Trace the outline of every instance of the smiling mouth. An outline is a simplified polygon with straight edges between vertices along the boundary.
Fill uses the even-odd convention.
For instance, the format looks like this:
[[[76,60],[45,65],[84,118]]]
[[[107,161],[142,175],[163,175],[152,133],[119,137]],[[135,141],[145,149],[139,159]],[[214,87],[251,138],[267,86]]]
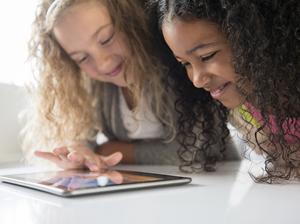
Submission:
[[[210,90],[210,93],[212,97],[217,99],[218,98],[223,94],[226,88],[227,87],[229,86],[231,82],[228,82],[224,84],[213,90]]]
[[[121,72],[123,65],[123,63],[121,63],[110,72],[105,75],[107,75],[112,77],[116,76]]]

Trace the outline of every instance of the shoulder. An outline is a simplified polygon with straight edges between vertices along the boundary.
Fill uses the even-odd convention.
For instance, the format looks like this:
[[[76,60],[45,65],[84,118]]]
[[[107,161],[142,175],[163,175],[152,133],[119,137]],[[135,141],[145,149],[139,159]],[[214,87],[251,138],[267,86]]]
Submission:
[[[240,108],[236,108],[231,110],[230,110],[228,118],[229,123],[235,128],[239,135],[249,146],[249,147],[257,153],[260,154],[262,153],[260,149],[264,144],[268,145],[268,135],[261,130],[259,132],[258,129],[252,124],[244,119],[242,115],[240,114],[239,109]]]

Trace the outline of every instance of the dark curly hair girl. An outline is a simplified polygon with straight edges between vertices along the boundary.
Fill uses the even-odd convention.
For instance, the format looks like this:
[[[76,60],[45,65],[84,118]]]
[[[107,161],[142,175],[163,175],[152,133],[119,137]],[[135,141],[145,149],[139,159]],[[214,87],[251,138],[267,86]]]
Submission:
[[[296,0],[153,0],[151,5],[156,8],[162,28],[173,25],[178,27],[181,21],[186,30],[189,23],[199,27],[191,31],[199,32],[203,36],[208,35],[211,30],[223,36],[230,55],[228,60],[236,79],[233,83],[229,81],[213,91],[209,85],[214,82],[211,73],[205,78],[210,80],[204,85],[199,86],[211,92],[206,94],[216,98],[234,88],[241,99],[239,105],[229,105],[219,100],[223,104],[231,109],[229,116],[222,110],[226,116],[244,135],[251,148],[265,156],[265,175],[256,178],[254,180],[271,183],[275,180],[299,177],[300,161],[300,57],[300,2]],[[181,76],[172,76],[176,85],[178,97],[177,108],[182,113],[179,122],[182,127],[187,126],[191,127],[197,121],[195,112],[205,103],[207,107],[216,106],[212,102],[208,103],[197,97],[197,92],[202,91],[192,88],[192,83],[188,84],[187,79]],[[188,61],[183,63],[187,70],[189,78],[195,83],[195,62]],[[202,64],[208,63],[223,54],[222,50],[200,57]],[[193,129],[183,128],[180,134],[188,138],[192,136],[196,137],[197,133]],[[174,46],[178,49],[182,43],[170,47],[174,51]],[[211,27],[206,30],[198,30],[204,27]],[[210,122],[203,120],[208,118],[201,117],[203,122]],[[170,31],[169,39],[173,38]],[[182,32],[178,36],[186,34]],[[231,101],[237,100],[232,98]]]
[[[186,72],[179,62],[177,62],[172,53],[166,45],[162,35],[155,35],[157,43],[160,49],[165,48],[162,52],[165,52],[164,63],[169,65],[167,67],[172,68],[168,73],[170,78],[169,83],[173,88],[176,95],[181,97],[177,98],[175,107],[178,118],[177,126],[178,130],[179,141],[182,147],[179,149],[178,154],[181,161],[180,169],[185,172],[214,171],[215,169],[216,162],[226,159],[228,154],[232,154],[232,152],[224,153],[231,150],[231,148],[227,149],[229,132],[227,124],[228,109],[211,97],[209,93],[202,89],[195,88],[186,75]],[[160,32],[157,21],[154,19],[158,17],[157,11],[152,2],[148,2],[148,14],[152,21],[151,30],[155,33]]]

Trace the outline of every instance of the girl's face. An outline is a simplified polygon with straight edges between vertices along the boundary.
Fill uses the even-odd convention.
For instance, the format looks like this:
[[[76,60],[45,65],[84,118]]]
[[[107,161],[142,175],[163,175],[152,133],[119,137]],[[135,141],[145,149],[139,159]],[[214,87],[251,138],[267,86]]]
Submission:
[[[106,7],[96,3],[80,3],[66,10],[63,15],[54,26],[53,33],[58,42],[64,50],[90,78],[101,81],[112,83],[118,86],[126,86],[125,77],[125,72],[126,68],[125,60],[129,58],[129,51],[124,39],[123,34],[115,29],[112,23],[110,15]]]
[[[225,106],[229,108],[234,108],[242,104],[244,100],[243,96],[236,88],[237,77],[232,64],[232,60],[231,51],[223,34],[218,29],[216,25],[203,20],[185,21],[175,18],[171,21],[164,21],[162,28],[163,34],[166,41],[170,48],[173,52],[178,61],[182,63],[186,69],[189,78],[197,88],[203,88],[210,93],[213,98],[221,102]]]

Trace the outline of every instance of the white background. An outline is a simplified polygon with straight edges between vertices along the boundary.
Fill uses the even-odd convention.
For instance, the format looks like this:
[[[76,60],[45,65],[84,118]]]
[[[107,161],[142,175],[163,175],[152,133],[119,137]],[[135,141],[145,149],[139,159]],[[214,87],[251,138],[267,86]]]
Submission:
[[[31,26],[35,14],[35,10],[38,0],[29,0],[23,1],[19,0],[17,1],[1,1],[0,12],[0,163],[18,160],[21,156],[20,138],[19,133],[22,127],[20,123],[19,116],[20,112],[27,106],[27,101],[24,86],[34,81],[30,64],[27,62],[28,56],[27,44],[31,33]]]
[[[30,0],[22,1],[1,1],[0,14],[0,65],[1,65],[0,72],[0,83],[5,83],[21,85],[28,82],[28,81],[32,80],[31,70],[29,64],[25,63],[27,59],[28,55],[27,50],[27,43],[30,35],[31,29],[31,24],[33,20],[35,12],[35,8],[37,4],[37,0]]]

